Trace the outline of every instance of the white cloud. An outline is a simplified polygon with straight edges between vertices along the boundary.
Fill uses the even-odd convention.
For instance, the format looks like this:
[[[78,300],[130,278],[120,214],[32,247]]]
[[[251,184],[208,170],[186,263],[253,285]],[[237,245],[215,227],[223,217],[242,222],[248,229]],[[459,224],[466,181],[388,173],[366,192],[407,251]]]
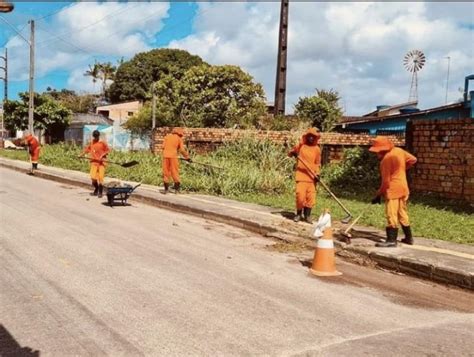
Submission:
[[[370,111],[378,104],[394,104],[408,100],[410,80],[410,73],[406,72],[402,64],[403,55],[411,49],[422,49],[426,55],[427,63],[419,75],[420,80],[419,93],[421,108],[443,104],[447,63],[444,57],[451,56],[450,100],[458,99],[457,87],[462,86],[464,76],[472,73],[474,61],[473,32],[466,25],[474,25],[473,4],[431,3],[419,3],[368,2],[356,3],[290,2],[289,18],[290,24],[289,32],[287,94],[287,111],[292,112],[292,106],[299,96],[312,94],[315,88],[333,88],[341,92],[348,114],[360,114]],[[201,3],[199,14],[195,21],[196,32],[187,38],[170,43],[170,47],[179,47],[201,55],[206,61],[216,64],[230,63],[240,65],[264,85],[269,100],[273,100],[276,60],[276,46],[280,6],[278,2],[268,3]]]
[[[474,7],[473,3],[405,2],[401,3],[385,2],[290,2],[287,95],[287,112],[292,112],[292,106],[300,96],[313,94],[315,88],[332,88],[340,91],[348,114],[355,115],[370,111],[378,104],[394,104],[407,100],[410,82],[410,73],[406,72],[402,64],[403,55],[411,49],[422,49],[428,61],[420,74],[419,92],[421,108],[444,104],[447,63],[446,56],[451,56],[451,67],[449,100],[459,99],[458,87],[463,86],[465,76],[474,72]],[[37,23],[37,40],[36,66],[37,78],[57,71],[71,72],[68,84],[72,90],[91,90],[93,86],[89,78],[82,75],[93,60],[107,61],[122,56],[128,58],[138,52],[149,50],[163,26],[163,21],[168,15],[170,5],[166,2],[78,2],[48,19],[48,25],[43,20]],[[194,33],[188,37],[170,42],[169,47],[186,49],[213,64],[239,64],[265,86],[269,101],[273,101],[280,2],[198,2],[198,13],[194,21]],[[28,47],[22,39],[15,37],[8,42],[11,80],[24,80],[28,78]]]
[[[135,2],[128,3],[120,2],[79,2],[68,7],[53,17],[49,24],[42,21],[37,21],[36,28],[36,66],[35,70],[37,79],[56,71],[70,71],[71,75],[68,81],[70,88],[79,90],[87,87],[85,83],[88,79],[81,76],[87,68],[87,64],[92,63],[97,59],[101,61],[106,61],[119,56],[129,57],[139,52],[148,50],[152,47],[148,44],[153,42],[157,33],[163,28],[163,20],[168,16],[169,2]],[[18,37],[13,37],[5,46],[9,48],[10,66],[10,80],[24,80],[28,78],[29,60],[29,49],[27,43]]]

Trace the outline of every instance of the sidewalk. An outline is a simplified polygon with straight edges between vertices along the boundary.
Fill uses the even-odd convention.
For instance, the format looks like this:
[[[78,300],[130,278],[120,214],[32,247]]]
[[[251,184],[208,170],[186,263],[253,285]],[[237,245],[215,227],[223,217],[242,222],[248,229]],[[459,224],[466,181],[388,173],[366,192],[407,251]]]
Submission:
[[[438,240],[415,238],[416,245],[410,246],[399,244],[398,248],[376,248],[374,244],[384,237],[384,232],[365,227],[354,226],[352,244],[347,244],[337,241],[341,236],[339,232],[343,227],[339,222],[334,222],[337,253],[340,257],[362,264],[370,264],[435,281],[446,283],[469,289],[474,290],[474,246],[457,244]],[[132,194],[131,199],[138,200],[155,206],[195,215],[249,230],[269,237],[291,243],[302,243],[314,249],[316,243],[311,237],[312,226],[304,223],[295,223],[282,215],[281,210],[254,204],[243,203],[219,197],[196,194],[160,194],[157,186],[142,185]],[[88,174],[40,165],[40,170],[34,174],[39,177],[73,185],[91,188]],[[0,166],[24,172],[29,171],[30,163],[0,158]],[[108,178],[105,182],[116,181]]]

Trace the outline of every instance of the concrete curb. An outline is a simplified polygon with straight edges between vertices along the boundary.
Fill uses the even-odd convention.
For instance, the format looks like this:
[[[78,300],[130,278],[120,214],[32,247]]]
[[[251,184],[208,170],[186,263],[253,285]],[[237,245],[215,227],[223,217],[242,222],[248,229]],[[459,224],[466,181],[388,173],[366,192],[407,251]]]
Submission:
[[[369,264],[425,279],[468,289],[474,290],[474,260],[470,272],[445,263],[427,260],[422,260],[402,254],[396,249],[387,249],[383,250],[377,249],[372,246],[364,246],[349,244],[336,240],[340,237],[337,233],[335,238],[336,254],[342,258],[363,265]],[[141,202],[150,205],[192,215],[237,227],[275,239],[289,243],[302,243],[311,248],[316,248],[315,242],[296,233],[271,224],[259,222],[255,220],[230,215],[201,207],[194,207],[182,203],[154,197],[145,193],[137,192],[132,195],[132,200]],[[90,188],[90,183],[88,179],[66,177],[62,175],[40,171],[35,172],[35,176],[41,178],[80,187]],[[6,168],[25,173],[29,171],[29,164],[9,159],[0,158],[0,167]]]

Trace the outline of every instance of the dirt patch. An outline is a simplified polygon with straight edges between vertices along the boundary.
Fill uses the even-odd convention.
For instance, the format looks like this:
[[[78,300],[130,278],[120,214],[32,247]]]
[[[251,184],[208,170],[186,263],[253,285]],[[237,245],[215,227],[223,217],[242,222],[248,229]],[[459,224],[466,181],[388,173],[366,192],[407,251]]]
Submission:
[[[272,251],[276,251],[282,253],[301,253],[311,249],[306,243],[300,242],[289,243],[285,242],[277,242],[277,243],[269,245],[266,246],[267,249]]]
[[[338,260],[337,265],[338,269],[344,275],[323,280],[331,284],[350,285],[362,288],[370,288],[380,292],[387,298],[393,302],[402,305],[420,308],[438,310],[445,310],[474,313],[474,293],[455,287],[449,287],[439,284],[407,276],[401,273],[361,266]]]

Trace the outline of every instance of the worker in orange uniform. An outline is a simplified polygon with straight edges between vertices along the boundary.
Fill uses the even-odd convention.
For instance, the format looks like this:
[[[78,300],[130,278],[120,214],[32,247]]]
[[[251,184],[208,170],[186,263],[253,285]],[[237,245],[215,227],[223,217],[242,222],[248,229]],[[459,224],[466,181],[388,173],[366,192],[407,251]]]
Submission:
[[[90,160],[90,175],[94,189],[93,195],[101,198],[103,194],[103,186],[105,175],[105,168],[106,164],[104,160],[106,156],[110,151],[110,150],[106,142],[100,140],[100,133],[98,130],[94,130],[92,135],[93,137],[92,141],[88,145],[80,156],[84,156],[86,153],[89,154]]]
[[[319,181],[319,176],[321,168],[321,151],[318,144],[320,137],[320,132],[311,127],[302,137],[301,142],[289,152],[288,156],[298,158],[295,177],[296,183],[296,214],[293,221],[297,222],[302,219],[311,224],[311,212],[312,208],[315,204],[316,198],[316,185]]]
[[[164,193],[169,192],[169,182],[172,177],[173,180],[175,193],[179,193],[180,186],[179,163],[178,152],[182,154],[185,160],[192,162],[187,151],[186,151],[183,140],[184,130],[181,128],[174,128],[171,133],[166,135],[163,142],[163,150],[162,154],[163,156],[162,167],[163,171]]]
[[[380,161],[381,185],[377,192],[376,197],[372,200],[372,204],[381,203],[382,196],[385,201],[385,212],[387,220],[386,234],[387,236],[386,242],[375,244],[379,247],[396,247],[397,243],[398,229],[398,225],[401,224],[405,237],[401,242],[412,245],[413,239],[407,209],[407,203],[409,195],[409,191],[406,174],[406,171],[412,167],[417,161],[416,157],[400,148],[395,147],[393,143],[386,137],[381,136],[377,136],[373,141],[369,151],[376,153]]]
[[[40,153],[40,145],[38,141],[32,134],[28,133],[27,132],[25,136],[24,137],[25,142],[28,147],[28,152],[30,157],[31,165],[32,163],[31,174],[35,173],[33,171],[38,169],[38,164]]]

